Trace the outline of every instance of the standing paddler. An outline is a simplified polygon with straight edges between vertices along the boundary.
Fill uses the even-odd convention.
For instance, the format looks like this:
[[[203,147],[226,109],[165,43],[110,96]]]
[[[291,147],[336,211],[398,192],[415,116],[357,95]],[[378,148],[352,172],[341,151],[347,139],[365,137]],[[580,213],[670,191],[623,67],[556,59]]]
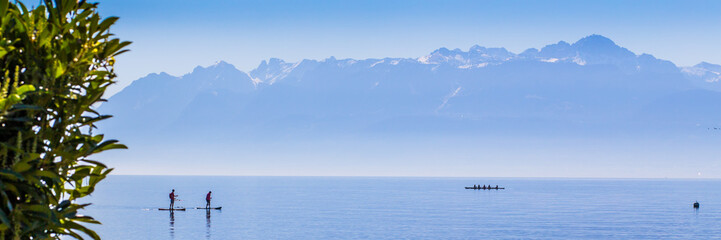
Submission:
[[[169,209],[172,210],[173,210],[174,206],[174,203],[176,196],[174,192],[176,190],[172,189],[171,193],[169,195],[170,201],[170,205]]]
[[[212,191],[209,191],[206,196],[206,209],[210,209],[210,203],[212,198],[211,195]]]

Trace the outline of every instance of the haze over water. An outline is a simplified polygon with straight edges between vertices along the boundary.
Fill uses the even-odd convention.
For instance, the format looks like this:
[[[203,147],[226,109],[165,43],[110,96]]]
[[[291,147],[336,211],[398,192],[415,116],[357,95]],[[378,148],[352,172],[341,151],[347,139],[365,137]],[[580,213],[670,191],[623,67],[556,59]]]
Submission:
[[[95,203],[85,212],[104,223],[96,228],[104,239],[467,239],[709,239],[721,235],[721,197],[719,180],[568,179],[535,178],[529,179],[495,178],[381,178],[359,177],[209,177],[155,176],[110,176],[88,201]],[[175,205],[189,208],[204,206],[204,197],[208,190],[213,190],[213,206],[223,206],[221,211],[190,210],[171,213],[157,209],[168,205],[168,192],[174,187],[181,200]],[[476,184],[500,185],[506,190],[467,190],[463,187]],[[697,211],[692,208],[693,201],[701,202],[701,208]]]

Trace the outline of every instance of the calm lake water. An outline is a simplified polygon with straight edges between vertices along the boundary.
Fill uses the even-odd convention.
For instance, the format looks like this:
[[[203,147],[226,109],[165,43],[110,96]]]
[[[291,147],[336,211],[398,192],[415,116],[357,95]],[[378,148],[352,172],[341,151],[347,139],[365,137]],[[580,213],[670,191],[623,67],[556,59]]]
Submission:
[[[90,200],[95,204],[83,212],[100,220],[104,225],[93,226],[104,239],[721,239],[721,180],[639,180],[468,178],[382,178],[360,177],[236,177],[110,176],[99,188]],[[205,205],[204,197],[208,190],[213,190],[213,206],[223,206],[222,210],[157,211],[158,207],[169,207],[168,194],[173,187],[179,196],[176,207],[201,207]],[[467,190],[463,188],[475,184],[501,185],[506,190]],[[696,200],[702,204],[698,211],[691,207]]]

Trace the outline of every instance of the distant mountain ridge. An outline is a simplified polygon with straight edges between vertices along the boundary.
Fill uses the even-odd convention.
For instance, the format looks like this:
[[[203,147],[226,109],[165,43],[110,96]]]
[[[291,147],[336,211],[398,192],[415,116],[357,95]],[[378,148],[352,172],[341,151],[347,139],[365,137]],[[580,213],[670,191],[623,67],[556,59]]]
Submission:
[[[688,78],[694,82],[694,84],[703,88],[717,91],[721,91],[721,65],[714,64],[703,62],[691,67],[684,67],[680,69]]]
[[[535,132],[572,126],[583,128],[628,128],[632,125],[649,123],[679,127],[714,124],[721,120],[721,114],[704,110],[716,103],[688,101],[694,97],[703,95],[705,99],[720,99],[721,66],[707,63],[681,68],[669,61],[658,59],[648,54],[638,55],[600,35],[591,35],[571,44],[562,41],[539,49],[529,49],[517,55],[502,48],[471,47],[468,51],[441,48],[419,58],[347,59],[303,60],[293,64],[272,57],[247,74],[222,61],[208,67],[196,67],[191,73],[178,77],[162,73],[149,75],[135,81],[100,107],[100,112],[116,115],[101,130],[132,139],[141,139],[150,136],[185,136],[231,134],[335,134],[359,132],[404,132],[421,133],[434,131],[519,133],[525,131]],[[689,103],[696,106],[670,104],[675,102]],[[684,94],[690,91],[704,94]],[[513,126],[523,124],[522,130]]]
[[[609,39],[600,35],[591,35],[571,44],[563,41],[546,46],[540,50],[533,48],[528,49],[519,54],[512,53],[504,48],[487,48],[476,45],[472,46],[468,51],[457,49],[450,50],[446,48],[437,49],[429,54],[415,59],[401,58],[368,59],[364,60],[348,59],[339,60],[332,57],[322,61],[336,61],[341,64],[350,65],[361,63],[370,63],[369,67],[374,67],[379,64],[385,64],[396,65],[400,63],[419,63],[429,65],[439,65],[450,66],[464,69],[477,68],[516,61],[537,61],[553,63],[574,63],[579,65],[594,64],[608,64],[631,70],[640,71],[642,67],[655,67],[659,70],[674,71],[679,70],[672,62],[658,59],[648,54],[637,55],[625,48],[619,46]],[[287,63],[280,59],[272,58],[268,61],[262,61],[258,67],[249,73],[260,82],[272,84],[278,79],[285,76],[300,65],[318,62],[314,60],[306,60],[296,63]]]
[[[490,64],[498,64],[510,61],[527,60],[532,60],[546,62],[562,62],[575,63],[579,65],[594,64],[610,64],[630,70],[640,70],[640,66],[657,64],[663,68],[674,69],[675,65],[668,61],[659,60],[650,55],[645,54],[638,56],[627,49],[619,46],[609,39],[599,35],[592,35],[582,39],[572,44],[562,41],[555,44],[548,45],[540,50],[533,48],[526,50],[520,54],[515,54],[508,51],[504,48],[486,48],[476,45],[470,48],[468,52],[464,52],[459,49],[450,50],[443,48],[437,50],[428,55],[418,59],[419,62],[427,64],[452,64],[458,67],[463,68],[484,67]]]

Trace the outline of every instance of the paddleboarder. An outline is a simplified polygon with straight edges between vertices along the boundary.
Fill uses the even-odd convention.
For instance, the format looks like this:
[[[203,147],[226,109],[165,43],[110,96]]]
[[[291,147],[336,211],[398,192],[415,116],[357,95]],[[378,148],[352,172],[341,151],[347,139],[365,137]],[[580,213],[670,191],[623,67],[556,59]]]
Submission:
[[[171,193],[169,195],[170,201],[170,205],[169,209],[172,210],[174,208],[174,204],[175,198],[176,196],[174,192],[176,190],[172,189]]]
[[[211,195],[212,191],[209,191],[206,196],[206,209],[210,209],[210,203],[212,198]]]

